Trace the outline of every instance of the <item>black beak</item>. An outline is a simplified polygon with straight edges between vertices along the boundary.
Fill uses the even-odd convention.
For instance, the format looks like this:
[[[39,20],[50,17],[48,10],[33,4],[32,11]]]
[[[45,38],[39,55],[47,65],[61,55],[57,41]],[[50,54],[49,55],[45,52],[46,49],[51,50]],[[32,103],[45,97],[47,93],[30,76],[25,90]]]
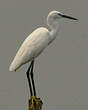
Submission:
[[[77,20],[79,19],[69,16],[59,13],[58,15],[64,18],[75,20]]]

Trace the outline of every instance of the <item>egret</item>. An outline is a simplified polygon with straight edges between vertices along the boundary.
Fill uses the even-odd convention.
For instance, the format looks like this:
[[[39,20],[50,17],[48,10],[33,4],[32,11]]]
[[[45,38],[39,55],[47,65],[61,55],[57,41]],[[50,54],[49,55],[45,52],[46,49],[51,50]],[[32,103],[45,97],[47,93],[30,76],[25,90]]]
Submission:
[[[29,74],[30,74],[32,82],[34,94],[35,97],[36,95],[35,86],[33,77],[33,73],[34,61],[36,57],[40,55],[47,46],[55,39],[58,34],[59,28],[59,19],[64,18],[75,20],[79,20],[73,17],[68,16],[60,12],[56,11],[52,11],[48,14],[47,19],[47,24],[49,28],[50,29],[48,29],[44,27],[40,27],[30,34],[25,40],[18,51],[13,61],[10,66],[9,70],[11,71],[15,71],[24,64],[25,64],[31,61],[31,63],[26,73],[27,73],[27,76],[29,84],[31,95],[31,96],[33,95],[32,88],[30,84],[30,79]]]

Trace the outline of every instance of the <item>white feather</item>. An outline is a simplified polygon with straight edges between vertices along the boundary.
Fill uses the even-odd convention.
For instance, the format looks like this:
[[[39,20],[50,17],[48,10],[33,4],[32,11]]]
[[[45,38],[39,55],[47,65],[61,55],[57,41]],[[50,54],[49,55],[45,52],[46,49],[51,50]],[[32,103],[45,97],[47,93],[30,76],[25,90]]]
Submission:
[[[39,55],[44,49],[48,44],[49,42],[49,38],[50,34],[49,36],[49,31],[45,28],[42,27],[37,29],[29,35],[25,40],[18,51],[13,61],[10,66],[9,70],[11,71],[15,71],[22,65],[28,62],[29,61],[30,61]]]

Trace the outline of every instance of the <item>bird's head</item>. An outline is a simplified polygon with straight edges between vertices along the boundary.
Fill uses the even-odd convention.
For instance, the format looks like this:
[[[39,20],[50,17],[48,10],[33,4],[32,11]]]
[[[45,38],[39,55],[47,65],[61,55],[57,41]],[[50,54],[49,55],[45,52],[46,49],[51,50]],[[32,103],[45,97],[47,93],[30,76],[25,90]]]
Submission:
[[[49,25],[54,26],[58,25],[58,20],[62,18],[65,18],[73,20],[79,20],[75,18],[64,14],[58,11],[52,11],[48,14],[47,21],[48,25],[51,26]]]

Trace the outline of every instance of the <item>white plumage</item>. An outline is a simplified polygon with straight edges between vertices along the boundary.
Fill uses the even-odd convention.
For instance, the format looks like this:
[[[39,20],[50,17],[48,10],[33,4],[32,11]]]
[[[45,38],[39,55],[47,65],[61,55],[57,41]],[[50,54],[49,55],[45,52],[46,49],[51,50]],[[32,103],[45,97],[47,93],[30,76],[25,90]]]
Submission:
[[[49,40],[48,36],[49,38],[49,32],[46,28],[40,27],[42,28],[39,28],[29,35],[25,40],[17,53],[10,67],[10,71],[14,71],[18,68],[23,64],[24,64],[38,56],[48,44]]]
[[[48,46],[56,37],[59,29],[58,20],[59,19],[63,17],[68,18],[75,20],[78,20],[75,18],[64,15],[61,13],[57,11],[53,11],[51,12],[50,12],[47,18],[47,23],[50,29],[50,31],[47,29],[43,27],[41,27],[37,29],[28,36],[23,43],[17,53],[13,61],[10,66],[9,70],[12,71],[16,71],[19,67],[28,62],[33,60],[34,59]]]

